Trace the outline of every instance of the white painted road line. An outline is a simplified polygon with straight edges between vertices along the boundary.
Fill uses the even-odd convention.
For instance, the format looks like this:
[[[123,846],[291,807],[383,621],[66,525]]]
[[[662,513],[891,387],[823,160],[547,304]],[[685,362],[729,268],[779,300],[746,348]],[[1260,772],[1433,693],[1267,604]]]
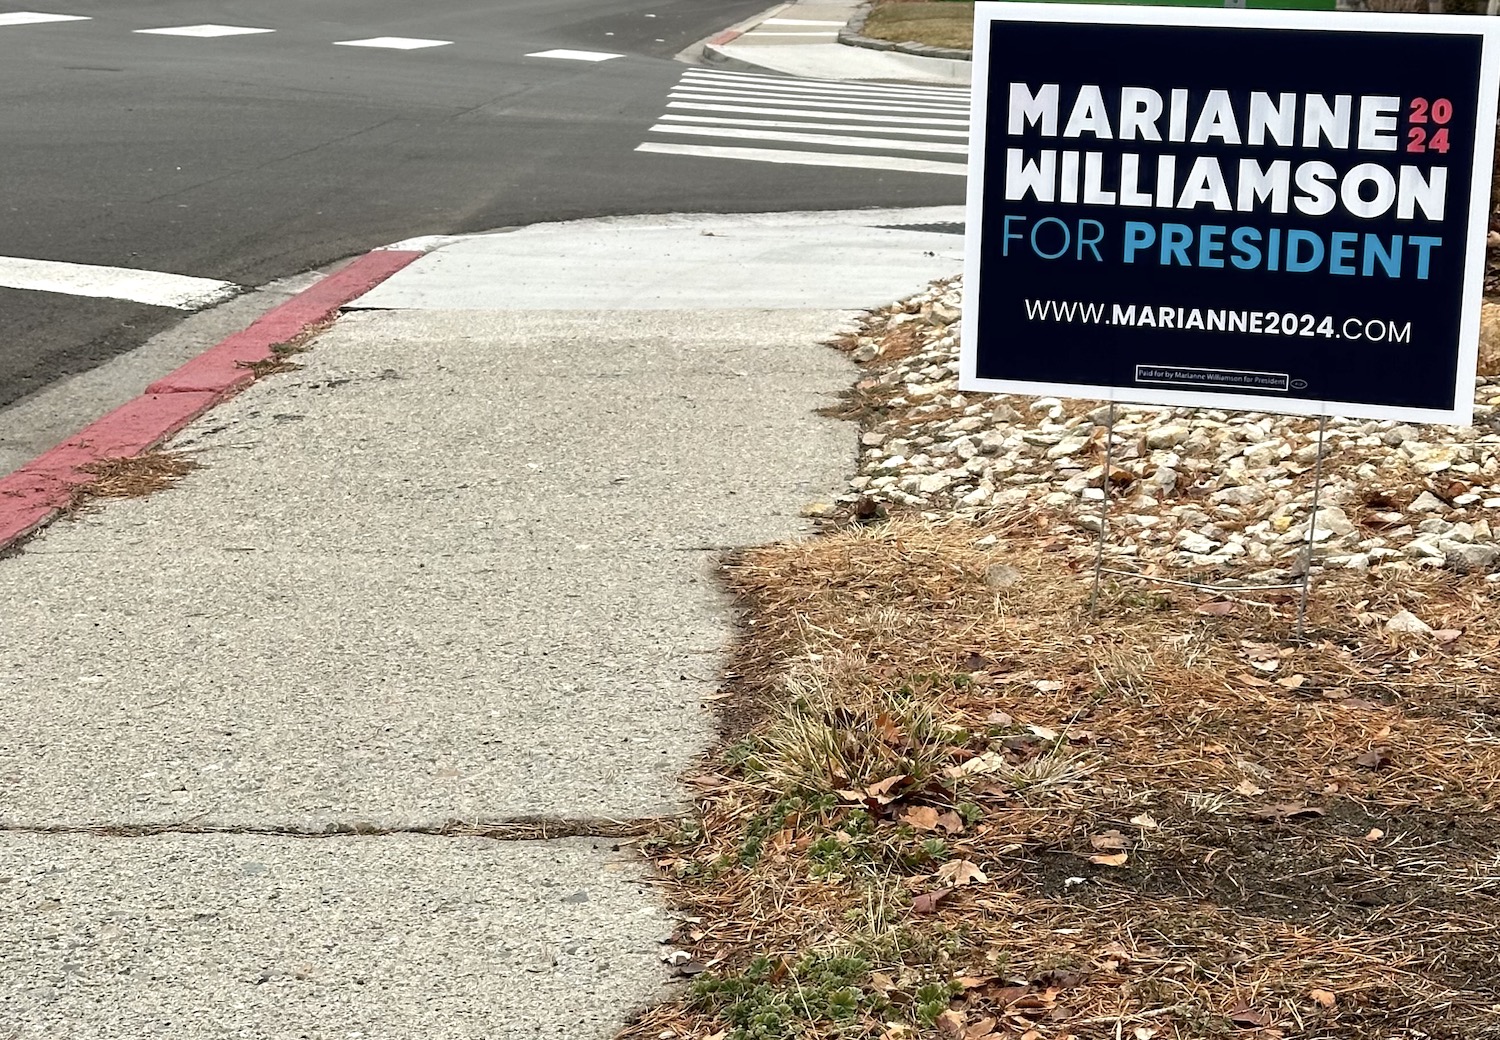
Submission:
[[[229,298],[241,290],[232,283],[159,272],[12,257],[0,257],[0,288],[39,291],[94,298],[115,299],[183,310],[192,310]]]
[[[0,14],[0,26],[10,26],[86,20],[91,20],[89,17],[32,12],[12,12]]]
[[[793,103],[809,108],[842,109],[857,111],[904,113],[919,113],[929,115],[956,115],[966,113],[967,108],[948,107],[854,103],[846,99],[832,100],[816,100],[790,95],[768,95],[759,95],[771,103],[789,104]],[[717,91],[709,92],[694,88],[686,88],[669,93],[669,99],[717,102],[739,100],[749,100],[748,96]]]
[[[940,97],[951,100],[967,100],[971,91],[963,87],[917,86],[898,84],[821,80],[699,68],[694,67],[684,74],[684,79],[710,80],[719,81],[719,85],[790,87],[814,87],[846,93],[871,92],[885,94],[901,94]]]
[[[347,41],[335,41],[334,45],[339,46],[410,50],[452,45],[453,41],[417,38],[391,37],[380,37]]]
[[[732,147],[686,145],[646,142],[636,148],[637,152],[769,162],[783,164],[848,167],[965,176],[967,166],[962,163],[925,160],[882,155],[846,154]]]
[[[758,140],[858,148],[886,148],[901,151],[943,153],[967,155],[968,145],[941,142],[911,141],[888,138],[860,137],[704,126],[688,126],[660,123],[651,127],[651,132],[710,137]]]
[[[243,35],[273,33],[274,29],[212,24],[193,25],[134,30],[134,33],[203,38],[211,38]]]
[[[563,49],[553,49],[545,51],[528,53],[525,57],[599,62],[621,57],[623,54]]]
[[[911,103],[932,103],[964,106],[969,104],[969,97],[952,93],[932,94],[918,94],[880,89],[853,89],[839,85],[796,82],[780,83],[748,83],[688,74],[678,84],[678,88],[709,89],[752,94],[766,91],[884,101],[901,101]]]
[[[802,129],[873,132],[931,137],[968,138],[970,134],[965,130],[952,130],[913,126],[865,125],[854,123],[838,123],[780,120],[759,120],[712,116],[691,116],[667,112],[661,118],[663,122],[687,123],[797,130]]]
[[[810,166],[841,167],[959,176],[966,174],[969,122],[968,91],[769,76],[693,68],[669,92],[665,112],[648,132],[651,136],[637,152]],[[779,143],[786,147],[736,147],[663,141],[666,136]]]
[[[812,117],[825,117],[846,120],[913,125],[968,127],[968,119],[939,119],[928,117],[904,116],[888,116],[846,111],[819,112],[806,109],[706,103],[682,101],[668,101],[667,109],[684,109],[692,111],[708,111]]]
[[[838,99],[853,102],[878,104],[882,106],[905,105],[921,106],[958,111],[968,111],[968,100],[945,97],[932,98],[843,91],[797,85],[782,87],[767,85],[742,86],[737,84],[707,83],[697,78],[686,77],[672,89],[744,97],[754,97],[780,99],[805,97],[809,100],[827,100]]]

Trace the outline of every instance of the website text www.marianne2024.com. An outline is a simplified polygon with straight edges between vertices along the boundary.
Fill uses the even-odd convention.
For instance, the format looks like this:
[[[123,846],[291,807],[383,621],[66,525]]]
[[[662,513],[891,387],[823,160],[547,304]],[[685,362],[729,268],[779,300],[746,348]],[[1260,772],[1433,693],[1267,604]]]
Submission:
[[[1378,318],[1343,317],[1279,311],[1212,309],[1175,306],[1025,299],[1024,303],[1027,320],[1036,321],[1276,336],[1287,336],[1399,343],[1411,343],[1412,323]]]

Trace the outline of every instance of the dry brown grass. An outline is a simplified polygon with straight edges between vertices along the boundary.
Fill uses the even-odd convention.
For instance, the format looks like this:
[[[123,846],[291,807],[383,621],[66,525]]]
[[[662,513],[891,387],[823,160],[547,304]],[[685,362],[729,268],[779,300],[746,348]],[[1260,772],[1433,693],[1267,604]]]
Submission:
[[[863,35],[898,42],[912,42],[969,50],[972,46],[974,8],[972,3],[961,0],[939,0],[935,2],[920,0],[887,0],[876,5],[865,23]]]
[[[335,320],[331,319],[308,327],[290,340],[274,344],[270,348],[269,357],[253,362],[240,362],[239,366],[252,372],[257,380],[269,375],[300,370],[302,366],[290,360],[294,355],[310,351],[312,341],[325,332],[333,325]]]
[[[649,1014],[626,1035],[633,1038],[990,1036],[1176,1038],[1226,1035],[1500,1037],[1500,818],[1500,725],[1493,596],[1484,581],[1437,574],[1381,584],[1359,574],[1329,578],[1317,587],[1306,645],[1290,645],[1290,603],[1204,605],[1203,596],[1109,587],[1098,617],[1087,615],[1088,572],[1061,542],[1005,518],[980,526],[900,521],[747,552],[725,574],[749,610],[723,752],[698,779],[702,823],[661,839],[654,854],[693,922],[680,938],[701,975],[680,1002]],[[1447,631],[1438,638],[1387,637],[1380,621],[1405,606]]]
[[[147,496],[174,486],[189,473],[201,466],[189,454],[167,450],[156,450],[129,457],[105,459],[79,467],[82,471],[91,474],[94,479],[75,488],[72,508],[76,510],[90,501],[101,498],[134,498]]]

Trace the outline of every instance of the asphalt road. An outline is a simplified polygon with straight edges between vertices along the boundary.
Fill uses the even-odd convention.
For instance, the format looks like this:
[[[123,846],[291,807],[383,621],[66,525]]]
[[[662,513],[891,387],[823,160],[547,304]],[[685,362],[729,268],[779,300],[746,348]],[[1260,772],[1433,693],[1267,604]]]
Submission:
[[[11,25],[0,23],[0,255],[170,272],[253,287],[400,239],[595,215],[696,210],[719,212],[960,203],[963,180],[899,172],[733,162],[635,151],[685,67],[671,56],[693,42],[766,8],[767,0],[432,0],[263,0],[253,5],[218,0],[31,0],[28,10],[85,17],[90,20]],[[183,317],[180,310],[41,292],[0,289],[0,407],[137,344]],[[137,30],[207,23],[275,30],[212,38],[147,34]],[[447,46],[402,50],[334,44],[384,36],[452,41]],[[526,56],[552,47],[609,52],[624,56],[599,63]]]

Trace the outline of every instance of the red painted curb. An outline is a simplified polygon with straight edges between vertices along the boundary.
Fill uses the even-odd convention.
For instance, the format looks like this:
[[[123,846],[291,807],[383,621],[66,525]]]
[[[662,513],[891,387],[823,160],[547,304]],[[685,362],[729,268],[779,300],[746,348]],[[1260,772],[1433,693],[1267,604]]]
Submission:
[[[743,31],[733,30],[727,30],[711,38],[707,42],[707,46],[721,46],[730,42],[742,35]]]
[[[147,394],[194,392],[226,393],[242,388],[255,378],[244,366],[269,358],[272,346],[289,341],[306,329],[333,316],[342,305],[363,294],[424,254],[418,251],[387,250],[368,253],[261,317],[242,332],[233,335],[147,388]]]
[[[271,357],[273,347],[334,316],[343,305],[370,290],[424,254],[420,251],[382,250],[366,254],[261,317],[244,330],[229,337],[147,388],[145,393],[95,421],[70,438],[0,480],[0,552],[36,531],[72,504],[76,488],[94,478],[78,467],[105,459],[131,457],[155,447],[256,378],[246,365]]]

